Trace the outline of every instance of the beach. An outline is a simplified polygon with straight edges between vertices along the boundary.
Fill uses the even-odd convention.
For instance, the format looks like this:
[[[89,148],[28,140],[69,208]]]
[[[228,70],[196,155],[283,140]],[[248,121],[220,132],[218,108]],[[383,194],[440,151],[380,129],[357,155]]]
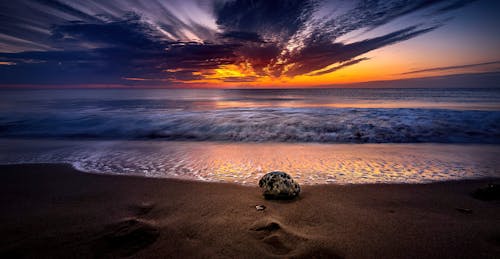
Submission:
[[[452,181],[423,184],[304,185],[298,199],[290,201],[263,200],[259,187],[234,184],[84,173],[64,164],[0,165],[1,181],[0,196],[2,209],[0,215],[1,227],[0,256],[4,258],[81,258],[98,257],[167,258],[173,257],[194,258],[218,257],[223,258],[390,258],[499,258],[500,252],[500,208],[498,201],[482,201],[471,197],[471,192],[496,180],[492,179]],[[266,205],[265,211],[257,211],[255,205]]]
[[[500,1],[445,0],[441,1],[413,0],[366,1],[310,0],[189,0],[115,1],[26,0],[20,1],[0,1],[0,236],[0,259],[21,258],[416,258],[500,258],[500,33]]]
[[[500,201],[481,201],[470,196],[476,189],[500,180],[500,114],[498,89],[319,89],[246,90],[78,89],[73,91],[50,90],[5,90],[1,96],[0,127],[0,207],[0,258],[372,258],[500,258]],[[284,171],[300,184],[302,191],[297,199],[286,201],[265,200],[257,184],[260,178],[270,171]],[[266,206],[264,210],[257,210],[256,205]]]

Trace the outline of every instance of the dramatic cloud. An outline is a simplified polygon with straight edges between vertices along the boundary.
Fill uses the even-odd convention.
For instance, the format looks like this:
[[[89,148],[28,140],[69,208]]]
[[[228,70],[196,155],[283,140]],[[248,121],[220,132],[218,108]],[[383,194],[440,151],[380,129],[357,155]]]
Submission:
[[[315,72],[311,75],[315,75],[314,76],[326,74],[336,71],[345,67],[353,65],[363,61],[368,60],[368,58],[361,58],[357,59],[353,59],[349,61],[347,61],[339,65],[331,67],[321,71]]]
[[[22,1],[2,4],[0,35],[0,84],[177,84],[195,82],[248,82],[276,78],[291,78],[301,75],[317,76],[330,73],[346,67],[355,65],[369,59],[361,55],[376,49],[410,39],[433,30],[442,25],[440,15],[463,6],[472,1],[361,1],[355,2],[302,0],[274,1],[261,0],[201,1],[90,1],[82,2],[54,1]],[[351,42],[344,42],[339,39],[354,32],[362,33],[373,30],[406,15],[413,15],[412,24],[388,30],[380,35]]]

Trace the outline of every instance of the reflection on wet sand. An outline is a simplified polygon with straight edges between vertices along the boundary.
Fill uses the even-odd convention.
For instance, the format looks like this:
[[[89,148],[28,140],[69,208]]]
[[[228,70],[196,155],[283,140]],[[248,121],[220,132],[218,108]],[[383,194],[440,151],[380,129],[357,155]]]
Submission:
[[[37,141],[5,140],[0,143],[1,154],[0,163],[18,162],[70,162],[82,170],[103,173],[142,175],[150,177],[167,177],[213,181],[231,182],[243,184],[254,184],[264,174],[272,170],[281,170],[289,173],[302,184],[316,184],[335,183],[339,184],[395,182],[402,183],[418,183],[458,179],[499,176],[500,164],[496,158],[500,157],[500,149],[498,145],[410,144],[309,144],[263,143],[186,142],[119,141]]]

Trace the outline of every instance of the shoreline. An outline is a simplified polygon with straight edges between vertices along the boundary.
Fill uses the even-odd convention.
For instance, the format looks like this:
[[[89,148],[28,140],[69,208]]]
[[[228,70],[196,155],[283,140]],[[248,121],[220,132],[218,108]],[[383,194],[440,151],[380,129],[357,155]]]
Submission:
[[[202,182],[179,179],[154,178],[81,172],[66,164],[19,164],[15,165],[0,165],[1,182],[0,195],[2,210],[0,214],[0,256],[5,257],[71,257],[75,258],[131,256],[135,258],[173,257],[312,258],[371,258],[417,257],[444,258],[495,258],[500,256],[500,201],[480,201],[469,196],[472,191],[498,179],[465,180],[415,184],[340,184],[304,185],[298,199],[291,201],[271,201],[262,199],[260,188],[232,183]],[[267,207],[264,211],[256,211],[255,206],[261,204]]]
[[[25,165],[62,165],[69,166],[74,170],[80,173],[95,175],[100,175],[124,177],[133,177],[151,179],[161,179],[169,181],[174,181],[200,183],[207,183],[226,184],[252,188],[258,186],[258,181],[251,185],[237,182],[217,181],[184,178],[168,177],[154,177],[137,174],[138,175],[128,174],[111,173],[92,171],[86,171],[70,163],[56,163],[48,162],[46,163],[24,163],[0,164],[0,167],[14,165],[12,166]],[[483,177],[459,179],[439,180],[430,180],[427,182],[378,182],[344,183],[331,182],[329,183],[316,183],[312,184],[304,183],[299,183],[301,187],[305,186],[310,187],[319,186],[317,187],[326,186],[367,186],[374,185],[378,186],[393,185],[422,185],[463,183],[472,182],[500,182],[500,177],[490,177],[486,176]]]
[[[500,145],[460,145],[438,144],[333,144],[256,143],[185,142],[117,141],[92,141],[12,140],[0,141],[0,164],[15,163],[70,163],[82,171],[117,174],[143,175],[148,177],[167,178],[182,178],[192,180],[204,180],[212,182],[234,182],[252,186],[266,172],[277,170],[288,172],[301,184],[308,185],[327,183],[345,184],[374,183],[419,183],[445,181],[456,179],[470,179],[499,177],[500,163],[496,158],[500,156]]]
[[[250,188],[258,186],[258,181],[254,184],[250,185],[237,182],[217,181],[194,179],[187,178],[165,177],[146,176],[139,174],[129,174],[111,173],[92,171],[86,171],[70,163],[39,162],[35,163],[27,163],[22,162],[18,163],[0,163],[0,168],[4,166],[22,166],[26,165],[31,166],[31,165],[42,166],[51,166],[55,165],[60,166],[69,166],[73,170],[83,174],[111,176],[124,177],[151,179],[156,179],[170,181],[176,181],[190,183],[204,183],[227,184]],[[315,186],[321,187],[322,186],[367,186],[404,185],[422,185],[463,183],[472,182],[500,182],[500,177],[487,177],[468,178],[462,179],[439,180],[424,182],[378,182],[344,183],[331,182],[329,183],[317,183],[311,184],[299,182],[300,186],[314,187]]]

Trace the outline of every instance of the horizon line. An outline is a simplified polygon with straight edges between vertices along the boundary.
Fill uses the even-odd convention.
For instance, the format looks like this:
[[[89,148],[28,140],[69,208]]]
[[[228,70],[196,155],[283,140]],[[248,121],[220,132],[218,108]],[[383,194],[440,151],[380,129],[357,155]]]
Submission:
[[[500,71],[490,71],[492,72],[470,73],[465,73],[442,75],[437,76],[417,77],[387,80],[377,80],[346,83],[342,83],[318,85],[312,85],[289,86],[285,87],[279,86],[248,86],[215,87],[211,85],[203,86],[193,86],[185,85],[169,86],[147,85],[135,85],[119,84],[115,83],[111,84],[49,84],[30,85],[24,84],[0,84],[0,89],[222,89],[253,89],[257,90],[262,89],[316,89],[355,88],[361,89],[394,88],[459,88],[500,88]],[[450,80],[466,76],[476,77],[481,76],[492,76],[499,75],[494,86],[477,87],[465,86],[396,86],[390,85],[386,86],[380,85],[366,86],[369,84],[379,84],[390,83],[388,84],[401,83],[410,81],[431,80]]]

